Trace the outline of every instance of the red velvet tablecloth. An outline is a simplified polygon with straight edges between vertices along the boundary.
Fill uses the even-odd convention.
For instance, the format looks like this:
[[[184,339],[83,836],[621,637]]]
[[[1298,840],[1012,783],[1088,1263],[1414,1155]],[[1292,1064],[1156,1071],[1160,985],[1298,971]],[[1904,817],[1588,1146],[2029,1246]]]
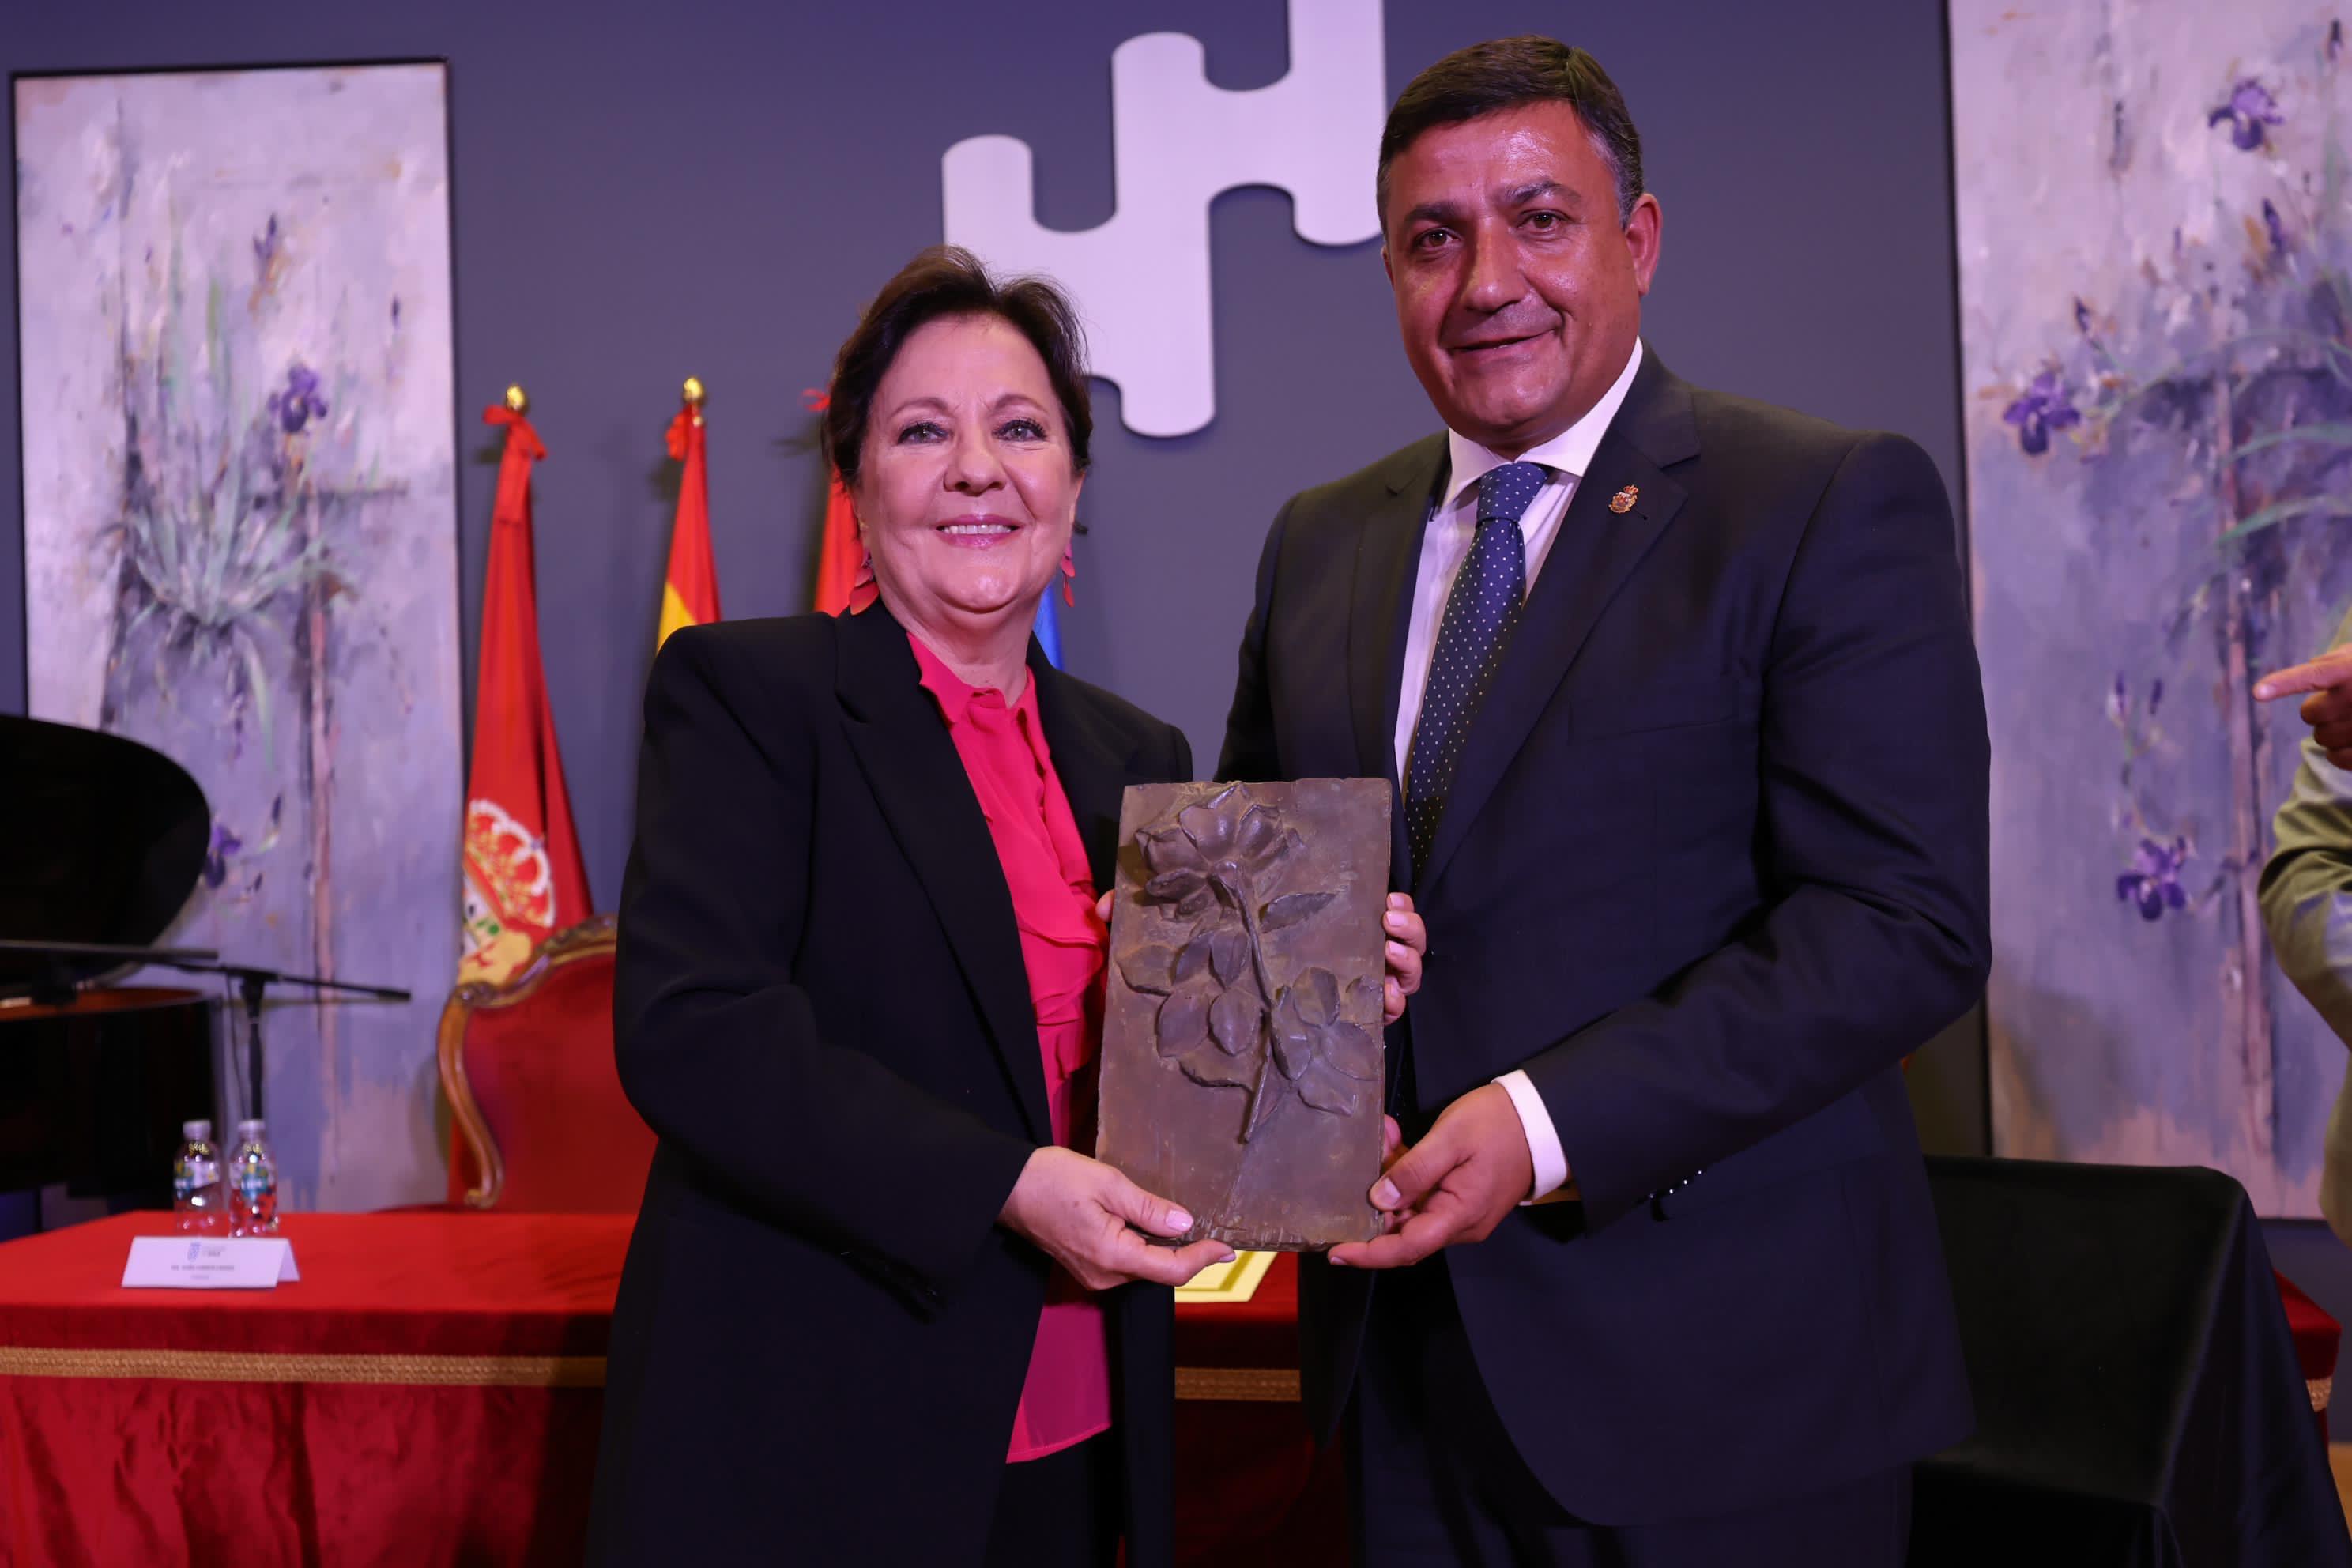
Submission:
[[[1297,1257],[1282,1253],[1247,1303],[1179,1304],[1176,1314],[1176,1557],[1179,1563],[1227,1568],[1344,1568],[1348,1561],[1344,1478],[1337,1442],[1318,1451],[1299,1405],[1297,1328]]]
[[[633,1216],[404,1212],[287,1216],[302,1279],[265,1291],[125,1290],[118,1285],[133,1236],[168,1233],[169,1215],[132,1214],[0,1245],[0,1568],[165,1568],[173,1564],[571,1564],[582,1558],[611,1310]],[[1297,1402],[1295,1258],[1282,1256],[1249,1301],[1178,1308],[1178,1559],[1223,1567],[1335,1568],[1345,1562],[1344,1490],[1336,1449],[1316,1452]]]
[[[169,1215],[125,1215],[0,1246],[0,1568],[236,1563],[577,1563],[583,1553],[611,1310],[633,1215],[400,1213],[287,1216],[302,1279],[265,1291],[123,1290],[119,1284],[131,1237],[169,1232]]]

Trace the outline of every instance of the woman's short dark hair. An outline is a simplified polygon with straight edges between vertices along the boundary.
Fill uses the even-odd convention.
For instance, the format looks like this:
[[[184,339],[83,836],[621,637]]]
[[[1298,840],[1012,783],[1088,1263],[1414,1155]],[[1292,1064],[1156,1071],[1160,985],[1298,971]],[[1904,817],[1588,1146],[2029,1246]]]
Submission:
[[[1574,109],[1614,176],[1621,223],[1628,220],[1643,190],[1640,138],[1619,89],[1593,56],[1538,34],[1487,41],[1458,50],[1423,70],[1403,89],[1386,120],[1380,149],[1376,191],[1383,233],[1387,224],[1388,175],[1391,163],[1425,132],[1528,103],[1562,100]]]
[[[1089,462],[1091,412],[1082,330],[1074,306],[1055,284],[1037,276],[998,280],[970,250],[939,245],[921,251],[882,288],[837,353],[822,424],[824,448],[845,486],[856,482],[874,393],[908,336],[931,321],[960,316],[993,316],[1006,321],[1024,335],[1042,357],[1067,428],[1075,471],[1085,473]]]

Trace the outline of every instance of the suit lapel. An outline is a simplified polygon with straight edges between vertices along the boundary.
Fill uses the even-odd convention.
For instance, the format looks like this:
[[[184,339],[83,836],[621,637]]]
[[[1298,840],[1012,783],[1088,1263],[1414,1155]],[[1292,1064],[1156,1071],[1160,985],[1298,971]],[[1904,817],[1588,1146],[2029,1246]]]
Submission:
[[[1038,709],[1055,770],[1086,847],[1090,870],[1097,893],[1109,890],[1113,885],[1123,793],[1128,784],[1139,781],[1132,767],[1134,748],[1107,724],[1080,685],[1053,668],[1033,638],[1028,665],[1037,689]]]
[[[1643,364],[1573,496],[1492,687],[1473,720],[1427,861],[1416,881],[1416,891],[1431,889],[1558,689],[1601,615],[1673,520],[1686,492],[1664,469],[1697,453],[1689,391],[1645,346]],[[1612,500],[1629,486],[1637,492],[1630,510],[1614,512]]]
[[[1394,744],[1405,646],[1422,546],[1437,483],[1444,465],[1447,440],[1442,433],[1403,449],[1391,458],[1379,475],[1384,493],[1376,498],[1360,531],[1349,635],[1348,682],[1360,776],[1386,778],[1394,789],[1401,787]],[[1400,795],[1391,803],[1392,880],[1401,884],[1412,861]]]
[[[1053,1140],[1028,981],[1010,895],[979,803],[938,708],[919,685],[919,670],[903,629],[878,603],[859,615],[840,617],[836,693],[845,711],[845,730],[878,806],[929,898],[1018,1098],[1030,1134],[1042,1143]]]

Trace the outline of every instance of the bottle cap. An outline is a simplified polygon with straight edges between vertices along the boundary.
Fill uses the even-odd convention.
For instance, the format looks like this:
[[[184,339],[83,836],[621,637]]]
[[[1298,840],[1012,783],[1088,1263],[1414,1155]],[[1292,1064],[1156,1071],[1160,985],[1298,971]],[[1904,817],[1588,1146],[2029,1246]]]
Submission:
[[[249,1119],[237,1122],[237,1136],[240,1142],[258,1142],[262,1140],[265,1128],[264,1121],[257,1119]]]
[[[212,1125],[208,1119],[185,1121],[183,1127],[184,1138],[190,1142],[206,1142],[211,1138]]]

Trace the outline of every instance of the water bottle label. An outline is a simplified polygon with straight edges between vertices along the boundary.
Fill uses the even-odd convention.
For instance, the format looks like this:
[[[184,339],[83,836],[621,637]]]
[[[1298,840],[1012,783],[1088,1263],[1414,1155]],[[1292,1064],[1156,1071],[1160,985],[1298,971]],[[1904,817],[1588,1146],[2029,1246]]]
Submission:
[[[190,1200],[196,1189],[196,1184],[192,1174],[186,1168],[183,1167],[174,1173],[173,1187],[175,1205]]]
[[[265,1169],[249,1166],[239,1172],[237,1182],[238,1190],[248,1205],[257,1206],[263,1198],[274,1193],[274,1176]]]

